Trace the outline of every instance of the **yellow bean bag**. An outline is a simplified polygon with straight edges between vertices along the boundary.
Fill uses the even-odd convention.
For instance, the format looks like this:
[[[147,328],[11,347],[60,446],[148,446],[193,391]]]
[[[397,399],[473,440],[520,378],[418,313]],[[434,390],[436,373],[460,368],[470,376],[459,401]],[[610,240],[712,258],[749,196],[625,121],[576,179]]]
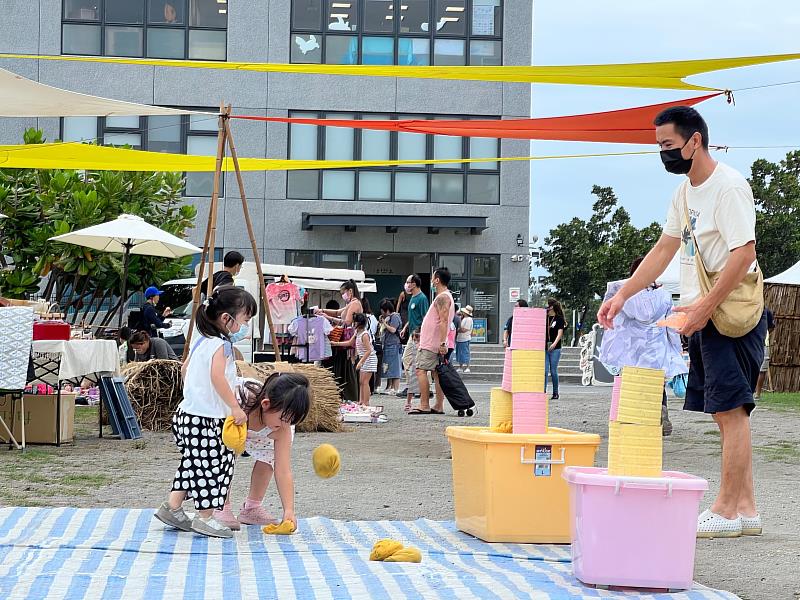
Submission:
[[[312,458],[312,462],[315,473],[321,478],[326,479],[333,477],[339,472],[341,464],[340,460],[340,456],[337,449],[330,444],[322,444],[313,451]]]
[[[225,421],[222,430],[222,440],[226,447],[233,451],[239,456],[244,452],[247,433],[247,427],[246,423],[241,425],[236,425],[232,416],[228,416]]]
[[[491,428],[491,431],[497,433],[512,433],[513,429],[513,422],[511,421],[500,422],[497,426]]]
[[[296,530],[295,526],[293,522],[286,520],[288,521],[283,521],[280,525],[272,524],[267,525],[262,528],[262,530],[265,534],[278,535],[289,535],[293,534]]]
[[[417,548],[411,547],[404,547],[385,559],[384,562],[403,562],[420,563],[422,559],[421,553]]]
[[[382,561],[389,557],[396,552],[402,550],[403,546],[401,543],[390,539],[383,539],[376,542],[369,557],[371,561]]]

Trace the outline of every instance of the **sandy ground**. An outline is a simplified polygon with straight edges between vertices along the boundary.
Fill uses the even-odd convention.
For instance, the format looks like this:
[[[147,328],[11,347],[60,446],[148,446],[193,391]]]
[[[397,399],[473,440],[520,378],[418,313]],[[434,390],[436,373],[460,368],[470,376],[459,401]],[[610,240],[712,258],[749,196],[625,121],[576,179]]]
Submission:
[[[488,422],[488,384],[470,384],[479,408],[474,418],[407,416],[401,411],[402,400],[383,396],[374,397],[373,404],[384,404],[391,421],[378,425],[358,425],[341,434],[306,434],[297,436],[294,453],[297,515],[302,516],[322,515],[338,519],[411,520],[422,517],[441,520],[454,519],[449,448],[443,429],[449,425],[482,425]],[[79,416],[77,443],[60,448],[36,447],[23,454],[0,451],[0,504],[93,507],[155,507],[162,501],[169,487],[178,456],[169,435],[146,433],[143,440],[130,442],[98,437],[86,408]],[[765,523],[764,536],[698,542],[695,577],[703,584],[736,592],[743,598],[766,600],[800,598],[800,526],[798,520],[800,446],[796,437],[800,427],[800,412],[761,408],[754,413],[756,492]],[[717,430],[708,417],[679,411],[681,401],[671,400],[671,413],[676,433],[665,443],[665,467],[707,477],[711,487],[704,506],[717,491],[720,454]],[[609,389],[565,387],[558,402],[551,403],[550,424],[581,431],[601,433],[604,441],[597,455],[597,464],[605,465]],[[342,454],[343,466],[340,476],[324,481],[314,476],[310,461],[311,450],[322,441],[335,444]],[[251,459],[240,459],[234,486],[234,502],[239,503],[246,496]],[[273,484],[268,493],[267,505],[279,516],[281,507]]]

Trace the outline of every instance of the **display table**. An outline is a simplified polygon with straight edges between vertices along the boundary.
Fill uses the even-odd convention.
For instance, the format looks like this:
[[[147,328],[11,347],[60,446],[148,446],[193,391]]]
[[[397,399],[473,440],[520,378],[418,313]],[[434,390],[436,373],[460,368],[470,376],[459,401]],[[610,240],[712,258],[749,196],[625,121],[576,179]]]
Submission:
[[[56,388],[57,399],[56,404],[56,446],[61,444],[61,429],[58,425],[61,421],[61,388],[63,382],[71,381],[80,386],[80,380],[87,377],[96,383],[98,376],[106,374],[120,374],[118,347],[114,340],[38,340],[32,342],[32,350],[35,379],[27,383],[46,383]],[[100,435],[102,438],[102,425],[100,425]],[[102,401],[100,410],[102,419]]]

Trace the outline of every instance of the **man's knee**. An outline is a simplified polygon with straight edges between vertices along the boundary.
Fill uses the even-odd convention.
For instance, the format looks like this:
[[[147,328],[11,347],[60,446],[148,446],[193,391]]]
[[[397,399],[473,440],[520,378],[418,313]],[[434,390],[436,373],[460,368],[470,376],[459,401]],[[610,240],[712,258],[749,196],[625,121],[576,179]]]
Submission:
[[[726,411],[717,412],[713,414],[714,420],[721,426],[749,420],[748,414],[746,410],[742,405],[733,409]]]

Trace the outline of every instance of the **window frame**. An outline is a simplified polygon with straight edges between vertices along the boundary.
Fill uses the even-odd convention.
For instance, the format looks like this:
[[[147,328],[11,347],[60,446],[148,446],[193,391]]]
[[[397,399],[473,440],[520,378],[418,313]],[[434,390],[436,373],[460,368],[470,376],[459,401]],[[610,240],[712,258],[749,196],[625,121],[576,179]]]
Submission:
[[[375,167],[364,167],[353,169],[355,174],[353,199],[336,201],[350,202],[395,202],[409,205],[422,204],[490,206],[500,206],[502,195],[501,162],[496,162],[496,169],[478,169],[470,168],[470,163],[440,166],[436,165]],[[289,110],[288,117],[324,119],[328,115],[335,114],[341,117],[344,113],[354,120],[376,120],[372,117],[388,117],[388,121],[412,117],[418,119],[500,119],[500,117],[479,117],[463,115],[410,115],[406,113],[380,113],[329,111]],[[441,174],[458,174],[463,176],[462,195],[462,203],[447,203],[433,202],[431,198],[433,176]],[[390,173],[390,195],[388,200],[359,199],[359,176],[360,172],[373,172]],[[396,177],[398,173],[426,173],[426,201],[396,200]],[[469,175],[496,175],[498,182],[498,193],[497,202],[485,203],[468,203]],[[316,197],[312,199],[306,198],[293,198],[289,192],[289,175],[286,179],[286,199],[326,201],[323,195],[323,170],[315,170],[318,178]],[[325,125],[310,125],[316,128],[317,160],[325,160]],[[354,140],[353,147],[353,160],[363,160],[362,149],[362,141],[363,129],[353,129]],[[399,151],[399,132],[391,131],[389,138],[389,160],[397,160]],[[426,160],[434,158],[434,134],[409,134],[413,135],[425,135]],[[470,137],[461,137],[461,156],[468,159],[470,148]],[[291,158],[292,138],[292,129],[290,123],[287,132],[287,158]],[[497,139],[498,157],[501,153],[501,139]]]
[[[105,135],[124,134],[136,134],[141,136],[141,149],[148,150],[149,140],[149,116],[138,116],[139,124],[137,128],[115,127],[107,127],[107,117],[96,116],[96,135],[93,140],[85,140],[77,143],[99,142],[104,145]],[[213,130],[192,129],[190,122],[191,114],[178,115],[180,119],[180,154],[187,154],[189,137],[210,137],[217,138],[218,132]],[[216,109],[205,107],[174,107],[189,110],[212,112]],[[59,138],[63,141],[64,129],[64,117],[60,117],[59,122]],[[224,197],[224,171],[220,179],[220,197]],[[185,186],[182,193],[186,197],[211,197],[211,192],[208,196],[187,195]],[[187,178],[190,173],[186,172],[183,177]]]
[[[290,261],[290,254],[297,252],[310,253],[312,256],[312,267],[317,268],[321,268],[322,258],[323,255],[328,253],[345,254],[348,256],[348,265],[347,269],[351,270],[355,270],[358,259],[358,251],[340,250],[327,249],[323,250],[290,249],[286,249],[284,254],[285,262],[288,266],[293,266]],[[326,268],[333,268],[331,267],[323,267]]]
[[[506,0],[500,0],[500,24],[494,28],[501,33],[490,35],[473,34],[473,12],[474,0],[464,0],[465,34],[438,33],[431,25],[436,22],[437,0],[429,0],[428,14],[429,32],[401,32],[399,28],[402,2],[393,2],[393,20],[392,32],[366,32],[364,28],[366,13],[364,0],[350,0],[357,3],[356,30],[347,32],[327,29],[330,22],[331,4],[330,0],[319,0],[322,5],[322,17],[319,29],[294,27],[296,0],[291,1],[289,43],[291,49],[296,35],[315,35],[320,41],[320,62],[315,64],[327,64],[327,36],[355,36],[357,41],[356,64],[363,64],[363,38],[368,37],[390,38],[394,40],[392,65],[398,65],[400,39],[429,39],[428,65],[435,65],[435,40],[464,40],[464,65],[471,65],[471,41],[496,41],[500,43],[500,65],[503,65],[504,10]],[[292,54],[290,50],[290,63]]]
[[[192,0],[184,0],[184,6],[185,12],[184,23],[174,25],[163,23],[150,23],[150,0],[143,0],[143,19],[141,24],[125,23],[106,20],[106,0],[97,0],[99,7],[99,20],[91,21],[67,18],[66,11],[67,0],[61,0],[60,50],[62,55],[74,55],[64,52],[64,25],[88,25],[100,28],[100,53],[92,56],[106,56],[115,57],[119,55],[107,54],[105,50],[107,27],[137,27],[142,29],[142,55],[130,58],[161,58],[148,56],[148,29],[162,29],[174,31],[182,31],[184,35],[184,41],[183,56],[172,60],[198,60],[224,62],[228,61],[228,13],[226,13],[226,24],[224,28],[204,26],[190,26],[189,12]],[[225,32],[225,57],[221,59],[194,59],[189,57],[189,46],[190,34],[191,30]]]

